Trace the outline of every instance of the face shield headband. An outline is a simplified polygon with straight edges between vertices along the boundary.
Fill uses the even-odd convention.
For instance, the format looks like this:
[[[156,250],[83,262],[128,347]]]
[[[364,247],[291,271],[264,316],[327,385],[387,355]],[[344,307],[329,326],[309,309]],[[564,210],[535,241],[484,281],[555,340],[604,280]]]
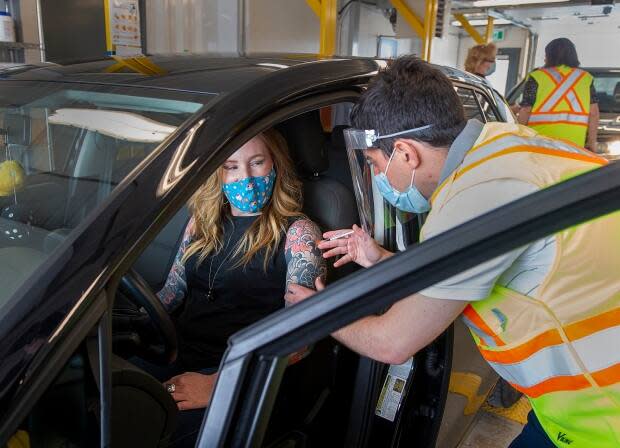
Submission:
[[[433,127],[433,124],[427,125],[390,134],[380,135],[374,130],[363,130],[351,128],[344,130],[344,136],[347,147],[347,149],[356,150],[364,150],[377,147],[375,146],[376,141],[396,137],[400,137],[420,132]]]

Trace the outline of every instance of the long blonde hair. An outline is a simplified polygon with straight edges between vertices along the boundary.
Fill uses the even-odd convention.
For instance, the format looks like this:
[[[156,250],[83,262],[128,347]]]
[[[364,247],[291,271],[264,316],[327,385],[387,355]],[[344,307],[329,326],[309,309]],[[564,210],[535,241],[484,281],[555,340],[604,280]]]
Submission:
[[[262,210],[261,214],[244,234],[231,255],[231,260],[243,254],[235,266],[246,265],[260,250],[265,249],[264,269],[266,270],[270,259],[275,253],[288,228],[290,219],[301,217],[302,197],[301,182],[295,177],[293,165],[288,153],[286,142],[277,131],[270,129],[256,136],[265,144],[271,154],[276,174],[275,184],[271,198]],[[192,230],[193,238],[182,259],[184,263],[194,254],[199,253],[198,263],[202,262],[209,254],[219,252],[223,247],[223,223],[231,214],[230,206],[222,190],[222,166],[196,191],[188,203],[194,221]]]
[[[497,49],[496,45],[492,43],[488,43],[474,46],[469,49],[467,55],[465,62],[465,70],[470,73],[477,74],[476,70],[481,63],[486,59],[496,58]]]

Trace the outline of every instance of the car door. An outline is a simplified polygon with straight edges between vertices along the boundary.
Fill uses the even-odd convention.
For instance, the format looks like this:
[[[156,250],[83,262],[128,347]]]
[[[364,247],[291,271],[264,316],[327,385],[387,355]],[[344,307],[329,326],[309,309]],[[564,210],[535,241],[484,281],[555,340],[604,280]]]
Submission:
[[[286,365],[288,355],[303,346],[310,344],[363,317],[378,312],[405,297],[501,254],[569,227],[620,210],[620,166],[610,165],[541,191],[495,210],[425,242],[369,269],[357,272],[306,301],[276,314],[237,334],[232,338],[221,367],[221,373],[200,435],[200,446],[260,446]]]
[[[71,339],[73,329],[80,327],[80,341],[87,330],[81,328],[80,317],[93,308],[94,298],[105,290],[107,294],[98,304],[111,306],[120,278],[133,263],[141,250],[176,212],[195,190],[238,145],[253,136],[253,129],[261,129],[271,125],[285,105],[312,96],[311,108],[342,99],[351,101],[359,92],[359,88],[378,70],[378,62],[370,60],[330,61],[292,67],[273,77],[268,77],[247,87],[225,95],[226,101],[214,100],[199,114],[186,121],[158,148],[120,181],[93,213],[86,215],[86,222],[80,223],[79,232],[64,244],[49,265],[13,299],[17,306],[24,307],[23,297],[44,298],[50,303],[36,311],[54,319],[42,328],[41,321],[24,320],[21,330],[30,331],[30,323],[36,331],[45,331],[45,339],[50,336],[46,350],[38,351],[34,364],[28,367],[26,380],[22,381],[22,371],[15,368],[16,364],[3,363],[2,379],[19,390],[10,396],[10,405],[2,410],[9,416],[0,424],[0,438],[10,437],[30,408],[66,362],[77,342]],[[4,346],[2,359],[15,360],[19,355],[20,368],[33,356],[29,350],[14,350],[12,345]],[[102,445],[109,439],[110,402],[102,398]],[[47,363],[58,352],[65,356],[59,364]],[[21,332],[10,336],[22,342]],[[304,107],[299,105],[293,112],[301,113]],[[97,308],[98,319],[105,309]],[[155,93],[167,97],[173,93]],[[273,113],[268,120],[260,121]],[[105,372],[105,358],[102,363]],[[317,98],[324,94],[329,97]]]

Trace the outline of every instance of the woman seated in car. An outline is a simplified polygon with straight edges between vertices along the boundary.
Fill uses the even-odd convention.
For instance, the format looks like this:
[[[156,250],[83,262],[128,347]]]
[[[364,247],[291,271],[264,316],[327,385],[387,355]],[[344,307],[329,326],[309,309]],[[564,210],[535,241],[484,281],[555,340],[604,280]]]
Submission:
[[[157,295],[169,312],[174,313],[179,342],[179,354],[175,365],[154,373],[164,383],[181,410],[199,409],[197,432],[204,409],[209,403],[219,364],[227,345],[227,339],[234,333],[284,306],[284,296],[289,282],[312,287],[316,278],[325,274],[325,263],[315,243],[322,238],[319,228],[301,213],[301,182],[295,177],[284,139],[274,130],[269,130],[250,140],[239,149],[199,188],[190,201],[191,216],[166,284]]]

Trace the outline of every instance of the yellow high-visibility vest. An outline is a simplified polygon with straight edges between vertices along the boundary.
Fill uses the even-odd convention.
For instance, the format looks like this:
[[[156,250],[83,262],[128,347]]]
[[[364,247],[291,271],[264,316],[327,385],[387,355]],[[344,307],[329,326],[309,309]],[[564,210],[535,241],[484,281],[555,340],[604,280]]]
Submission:
[[[538,87],[535,103],[532,107],[528,125],[541,134],[549,137],[567,140],[582,147],[585,145],[588,126],[590,107],[590,89],[593,78],[589,73],[583,70],[562,65],[557,67],[544,68],[533,71],[530,75],[537,83]]]
[[[463,320],[469,328],[482,355],[497,373],[528,397],[535,413],[546,433],[556,446],[575,448],[620,448],[620,211],[559,232],[555,236],[557,250],[555,259],[534,298],[502,286],[496,286],[486,299],[469,303],[463,314]],[[525,126],[498,124],[486,124],[476,144],[467,154],[463,162],[439,187],[431,199],[433,210],[439,210],[465,190],[489,181],[507,179],[523,181],[542,189],[584,172],[605,165],[606,161],[583,149],[561,141],[543,137]],[[432,229],[434,216],[431,210],[425,225]]]

